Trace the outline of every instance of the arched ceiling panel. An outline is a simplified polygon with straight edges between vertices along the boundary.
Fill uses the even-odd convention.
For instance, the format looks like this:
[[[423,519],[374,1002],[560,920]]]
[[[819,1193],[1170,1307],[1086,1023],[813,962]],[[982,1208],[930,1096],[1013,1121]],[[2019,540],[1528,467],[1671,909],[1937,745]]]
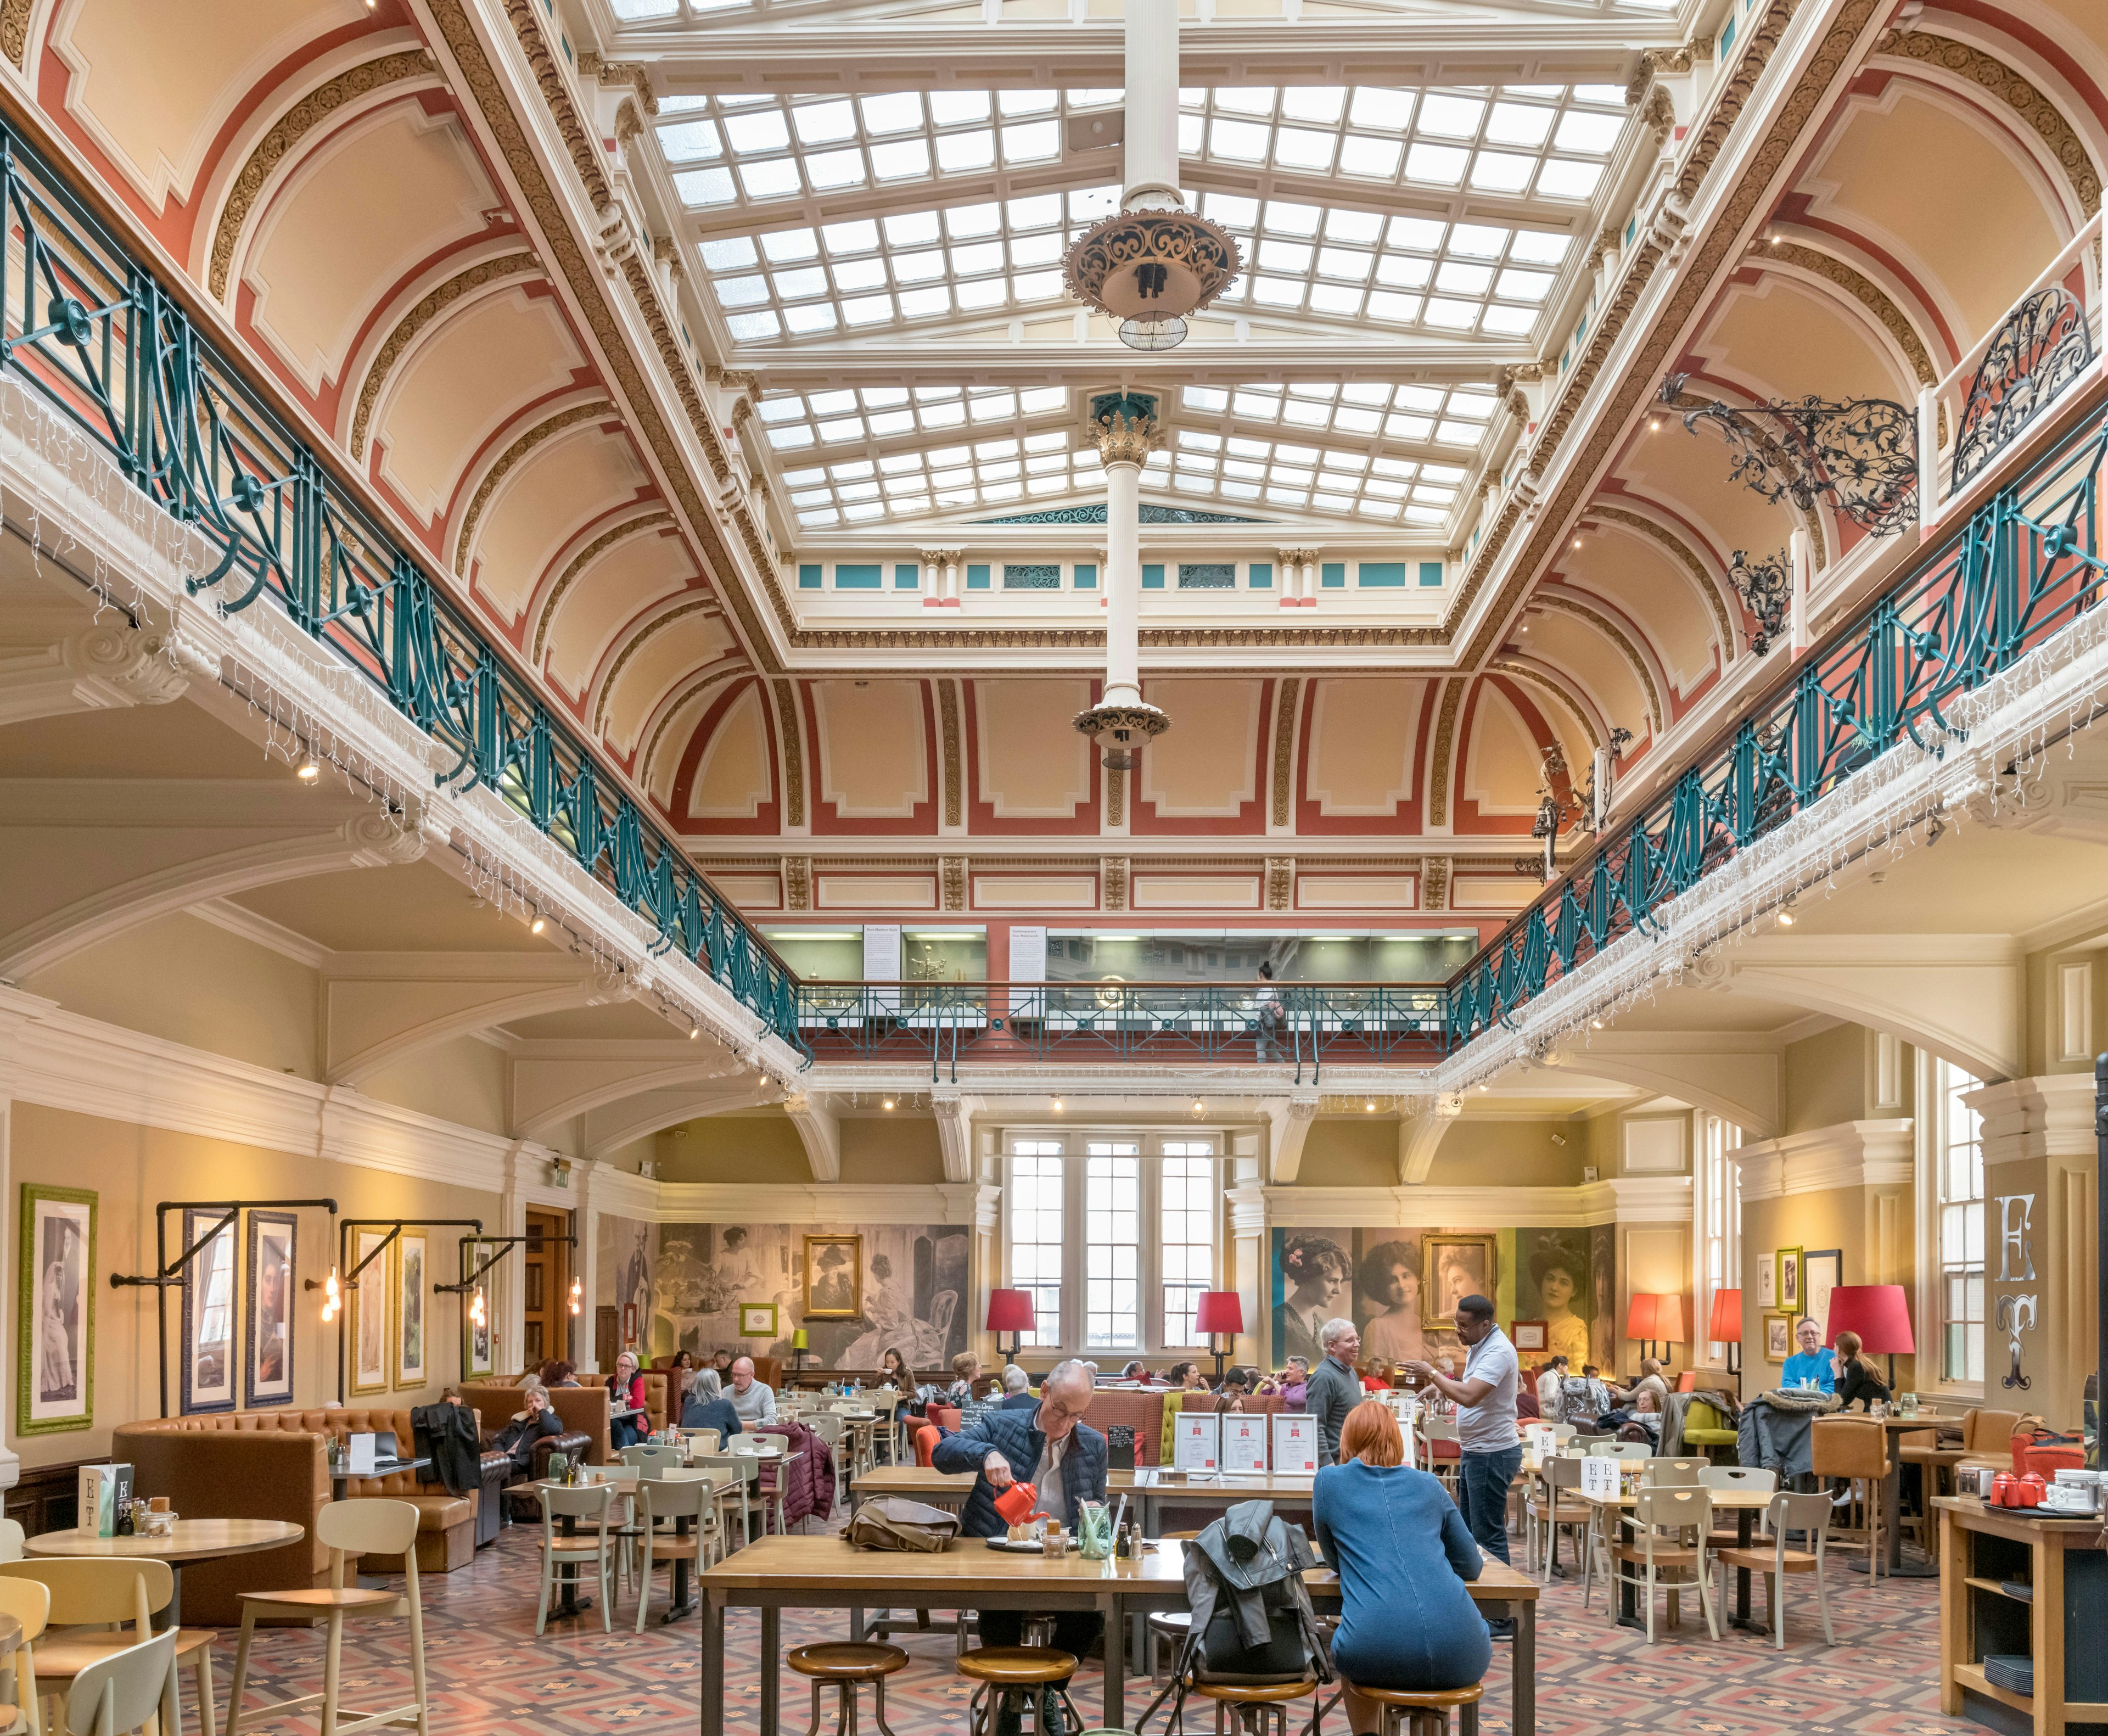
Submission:
[[[1397,821],[1415,805],[1424,714],[1430,683],[1416,677],[1316,680],[1305,725],[1308,738],[1304,773],[1304,800],[1320,818]]]
[[[1720,668],[1719,639],[1715,617],[1688,571],[1678,565],[1660,543],[1628,526],[1613,522],[1592,526],[1580,536],[1581,548],[1562,555],[1559,573],[1565,582],[1604,597],[1640,629],[1679,698],[1690,699]]]
[[[926,686],[921,680],[831,680],[811,683],[806,688],[809,715],[817,743],[818,781],[815,823],[851,827],[879,825],[894,829],[922,827],[935,831]]]
[[[1806,178],[1809,215],[1863,237],[1919,283],[1965,346],[1994,325],[2070,233],[2045,174],[2012,133],[1957,96],[1908,77],[1896,77],[1877,97],[1854,98]]]
[[[1495,821],[1534,817],[1543,770],[1542,748],[1533,725],[1498,681],[1483,679],[1475,683],[1462,758],[1462,796],[1459,830],[1470,830],[1468,815]]]
[[[592,724],[619,753],[628,755],[640,745],[645,725],[653,711],[678,682],[723,657],[732,645],[732,635],[712,605],[699,600],[678,604],[634,632],[614,659],[593,710]]]
[[[1629,493],[1664,505],[1679,521],[1690,525],[1705,540],[1723,570],[1736,548],[1765,553],[1785,547],[1799,519],[1789,503],[1772,504],[1727,476],[1732,459],[1724,443],[1709,430],[1687,433],[1679,417],[1671,414],[1659,418],[1660,426],[1649,431],[1646,423],[1618,468],[1617,476]]]
[[[366,22],[372,15],[360,0],[245,0],[213,5],[140,5],[134,0],[82,0],[58,8],[47,40],[50,49],[68,72],[64,106],[156,215],[173,200],[187,200],[218,134],[253,88],[282,61],[332,30]]]
[[[290,172],[256,221],[238,267],[248,324],[311,395],[338,381],[365,320],[402,282],[442,249],[489,232],[488,213],[498,200],[455,115],[427,112],[424,101],[412,96],[358,117],[318,142]]]
[[[733,697],[718,714],[697,759],[683,812],[684,818],[706,823],[713,821],[754,819],[774,796],[768,728],[761,685],[753,683]]]
[[[1530,631],[1516,637],[1517,648],[1570,674],[1612,725],[1627,728],[1638,742],[1658,732],[1653,694],[1634,663],[1633,652],[1613,638],[1601,611],[1552,606],[1542,593],[1527,621]]]
[[[1255,679],[1146,680],[1145,699],[1164,709],[1173,719],[1170,731],[1155,740],[1143,755],[1133,824],[1138,829],[1236,829],[1257,823],[1259,756],[1268,684]]]
[[[462,304],[427,327],[396,366],[372,422],[376,472],[420,519],[428,523],[441,516],[458,486],[463,468],[515,415],[537,399],[591,379],[583,358],[553,300],[538,286],[516,280],[494,293]]]
[[[1088,679],[982,679],[971,683],[974,826],[1019,830],[1066,827],[1083,820],[1097,825],[1092,809],[1096,787],[1091,743],[1072,728],[1072,719],[1092,703],[1092,684]]]
[[[583,696],[619,630],[653,603],[685,590],[696,578],[695,565],[682,540],[664,528],[647,530],[615,543],[585,567],[555,604],[548,624],[546,671],[555,683],[576,700]]]
[[[569,542],[599,517],[635,503],[648,491],[649,481],[626,435],[610,431],[595,417],[574,425],[540,441],[508,467],[471,528],[475,586],[506,622],[516,621],[544,573]]]
[[[1915,395],[1916,381],[1903,373],[1863,311],[1843,303],[1835,291],[1773,270],[1746,275],[1728,286],[1696,349],[1707,359],[1706,375],[1741,381],[1752,397],[1880,398],[1907,402]]]

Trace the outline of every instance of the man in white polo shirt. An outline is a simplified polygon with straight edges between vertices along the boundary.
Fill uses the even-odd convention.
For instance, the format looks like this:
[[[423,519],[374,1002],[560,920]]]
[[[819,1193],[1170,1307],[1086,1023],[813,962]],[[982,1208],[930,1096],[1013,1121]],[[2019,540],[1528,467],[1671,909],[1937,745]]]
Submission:
[[[1521,1446],[1517,1425],[1516,1396],[1520,1367],[1512,1345],[1495,1323],[1493,1304],[1482,1295],[1465,1296],[1456,1306],[1455,1322],[1458,1336],[1468,1350],[1462,1378],[1452,1378],[1425,1362],[1411,1363],[1411,1368],[1457,1404],[1460,1452],[1459,1506],[1468,1528],[1485,1553],[1508,1562],[1506,1513],[1509,1488],[1520,1466]],[[1512,1637],[1512,1620],[1489,1623],[1496,1639]]]

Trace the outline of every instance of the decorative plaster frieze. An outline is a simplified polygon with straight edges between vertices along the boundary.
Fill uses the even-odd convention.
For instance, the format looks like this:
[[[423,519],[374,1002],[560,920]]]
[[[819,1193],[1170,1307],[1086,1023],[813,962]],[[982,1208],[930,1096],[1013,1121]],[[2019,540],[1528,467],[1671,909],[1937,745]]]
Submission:
[[[1983,1157],[1986,1165],[2044,1157],[2092,1157],[2096,1152],[2094,1080],[2091,1071],[2007,1080],[1966,1093],[1964,1101],[1982,1117]]]
[[[1687,1176],[1624,1176],[1611,1178],[1606,1184],[1615,1196],[1616,1221],[1622,1223],[1642,1222],[1691,1222],[1694,1215],[1694,1195],[1692,1178]]]
[[[1327,1188],[1268,1187],[1262,1189],[1265,1227],[1437,1228],[1524,1224],[1547,1227],[1579,1227],[1624,1220],[1626,1215],[1615,1184],[1597,1183],[1574,1187],[1464,1187]],[[1666,1215],[1648,1209],[1641,1213],[1641,1220],[1653,1221]],[[1683,1216],[1690,1215],[1687,1178]]]
[[[1908,1184],[1914,1175],[1914,1122],[1908,1117],[1849,1121],[1745,1146],[1730,1155],[1738,1167],[1744,1202],[1868,1185]]]

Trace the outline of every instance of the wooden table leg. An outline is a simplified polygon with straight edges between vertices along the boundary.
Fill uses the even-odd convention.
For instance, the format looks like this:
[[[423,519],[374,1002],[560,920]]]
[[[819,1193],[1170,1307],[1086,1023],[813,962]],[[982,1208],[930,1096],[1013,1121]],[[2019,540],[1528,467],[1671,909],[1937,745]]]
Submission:
[[[1750,1617],[1751,1571],[1745,1566],[1736,1568],[1735,1606],[1730,1619],[1732,1625],[1738,1628],[1748,1629],[1753,1626]],[[1752,1545],[1754,1509],[1745,1508],[1736,1510],[1736,1537],[1738,1548],[1746,1549]]]
[[[2036,1600],[2031,1624],[2034,1684],[2034,1723],[2035,1736],[2064,1736],[2066,1723],[2065,1681],[2065,1621],[2060,1618],[2065,1607],[2065,1553],[2061,1538],[2039,1532],[2032,1542]]]
[[[760,1610],[760,1643],[761,1687],[759,1736],[778,1736],[780,1704],[780,1671],[781,1666],[780,1609],[765,1606]]]
[[[1535,1689],[1536,1599],[1519,1599],[1511,1603],[1509,1608],[1516,1621],[1511,1667],[1511,1736],[1534,1736]]]
[[[701,1636],[700,1691],[700,1736],[723,1736],[726,1687],[724,1667],[725,1608],[722,1593],[714,1589],[705,1594]]]
[[[1103,1686],[1103,1727],[1110,1731],[1124,1729],[1124,1650],[1122,1644],[1124,1599],[1116,1593],[1100,1603],[1106,1621]]]
[[[1947,1566],[1940,1582],[1940,1689],[1942,1712],[1952,1717],[1963,1714],[1962,1690],[1953,1673],[1957,1665],[1974,1661],[1971,1654],[1968,1602],[1969,1592],[1963,1577],[1971,1571],[1971,1558],[1960,1552],[1971,1549],[1970,1535],[1956,1522],[1954,1513],[1942,1509],[1939,1516],[1943,1532],[1943,1555]]]

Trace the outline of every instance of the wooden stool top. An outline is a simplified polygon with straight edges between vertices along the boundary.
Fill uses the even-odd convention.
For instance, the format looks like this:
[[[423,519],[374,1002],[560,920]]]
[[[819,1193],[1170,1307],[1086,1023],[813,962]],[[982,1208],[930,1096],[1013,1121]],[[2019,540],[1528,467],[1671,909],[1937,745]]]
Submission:
[[[836,1681],[876,1680],[904,1668],[909,1659],[903,1649],[888,1644],[871,1643],[830,1642],[802,1645],[789,1649],[784,1660],[793,1671],[807,1676]]]
[[[1483,1684],[1475,1684],[1458,1689],[1439,1690],[1408,1690],[1370,1687],[1346,1684],[1358,1695],[1389,1705],[1427,1710],[1443,1710],[1478,1702],[1483,1696]]]
[[[1064,1683],[1074,1676],[1079,1663],[1074,1655],[1053,1648],[1020,1646],[1017,1647],[984,1647],[966,1652],[957,1659],[957,1672],[971,1678],[1002,1685],[1037,1685]]]
[[[1319,1684],[1313,1678],[1295,1682],[1250,1684],[1196,1681],[1193,1690],[1206,1698],[1232,1703],[1254,1704],[1280,1703],[1316,1693]]]

